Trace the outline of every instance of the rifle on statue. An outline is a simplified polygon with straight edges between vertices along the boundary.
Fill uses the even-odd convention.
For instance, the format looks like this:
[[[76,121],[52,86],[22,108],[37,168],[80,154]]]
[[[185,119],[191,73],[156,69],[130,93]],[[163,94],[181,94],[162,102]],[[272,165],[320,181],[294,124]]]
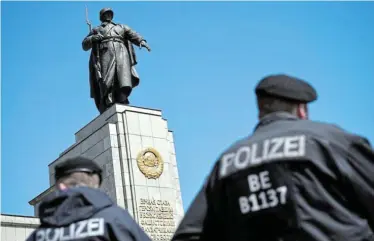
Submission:
[[[93,64],[95,68],[95,71],[97,78],[99,81],[100,83],[102,80],[101,68],[100,61],[100,52],[99,47],[96,43],[95,46],[92,46],[93,56]],[[89,22],[88,14],[88,10],[86,5],[86,22],[89,27],[89,33],[91,33],[92,29],[92,25],[90,21]],[[95,31],[93,34],[97,34]]]

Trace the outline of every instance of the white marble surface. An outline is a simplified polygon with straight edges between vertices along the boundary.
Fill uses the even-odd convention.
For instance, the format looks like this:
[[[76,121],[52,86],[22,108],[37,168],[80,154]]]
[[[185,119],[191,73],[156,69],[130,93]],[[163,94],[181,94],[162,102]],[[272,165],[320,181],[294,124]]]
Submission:
[[[80,155],[86,156],[94,159],[103,169],[103,184],[101,188],[120,206],[128,209],[131,215],[138,221],[140,214],[138,210],[140,198],[166,200],[171,204],[176,225],[184,214],[179,182],[179,176],[175,151],[173,133],[168,129],[167,122],[162,116],[162,112],[158,110],[119,105],[115,105],[96,118],[76,133],[76,143],[60,155],[61,156],[49,165],[50,185],[54,184],[53,178],[55,165],[69,157]],[[164,162],[164,171],[158,179],[148,179],[139,170],[136,159],[139,152],[150,147],[155,148],[160,154]]]
[[[34,217],[19,216],[11,215],[1,215],[1,241],[23,241],[38,227],[39,223],[39,219]]]

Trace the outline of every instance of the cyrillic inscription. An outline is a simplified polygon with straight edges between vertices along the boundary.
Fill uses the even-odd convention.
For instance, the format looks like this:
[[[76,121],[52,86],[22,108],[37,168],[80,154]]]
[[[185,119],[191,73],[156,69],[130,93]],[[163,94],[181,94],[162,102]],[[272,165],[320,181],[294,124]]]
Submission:
[[[153,241],[170,241],[175,230],[175,225],[173,213],[173,209],[169,201],[162,200],[146,199],[140,199],[140,204],[138,208],[140,220],[140,224],[148,235],[152,238]]]

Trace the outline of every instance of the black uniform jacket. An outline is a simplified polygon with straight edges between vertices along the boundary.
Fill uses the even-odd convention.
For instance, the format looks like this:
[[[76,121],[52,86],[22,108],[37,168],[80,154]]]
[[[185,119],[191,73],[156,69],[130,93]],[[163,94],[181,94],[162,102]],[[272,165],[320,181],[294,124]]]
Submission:
[[[47,196],[40,205],[39,209],[39,213],[41,225],[30,236],[26,241],[68,241],[72,240],[87,241],[114,241],[118,240],[125,241],[150,241],[150,239],[132,218],[127,211],[119,207],[103,192],[98,189],[94,189],[86,187],[69,188],[65,191],[56,191]]]
[[[175,233],[172,241],[193,240],[230,240],[234,241],[267,240],[360,241],[373,240],[374,220],[374,152],[367,139],[347,132],[334,125],[299,119],[282,111],[268,115],[261,119],[252,136],[236,142],[224,152],[216,163],[208,179],[191,205]]]

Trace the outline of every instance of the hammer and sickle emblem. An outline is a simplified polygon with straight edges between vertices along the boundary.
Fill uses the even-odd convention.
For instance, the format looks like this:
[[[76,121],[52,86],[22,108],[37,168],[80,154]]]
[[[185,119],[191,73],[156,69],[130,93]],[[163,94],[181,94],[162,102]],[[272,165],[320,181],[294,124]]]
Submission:
[[[153,148],[146,148],[146,149],[142,151],[138,154],[137,161],[138,167],[143,174],[149,179],[156,179],[161,175],[163,171],[164,163],[161,156],[158,151]]]

